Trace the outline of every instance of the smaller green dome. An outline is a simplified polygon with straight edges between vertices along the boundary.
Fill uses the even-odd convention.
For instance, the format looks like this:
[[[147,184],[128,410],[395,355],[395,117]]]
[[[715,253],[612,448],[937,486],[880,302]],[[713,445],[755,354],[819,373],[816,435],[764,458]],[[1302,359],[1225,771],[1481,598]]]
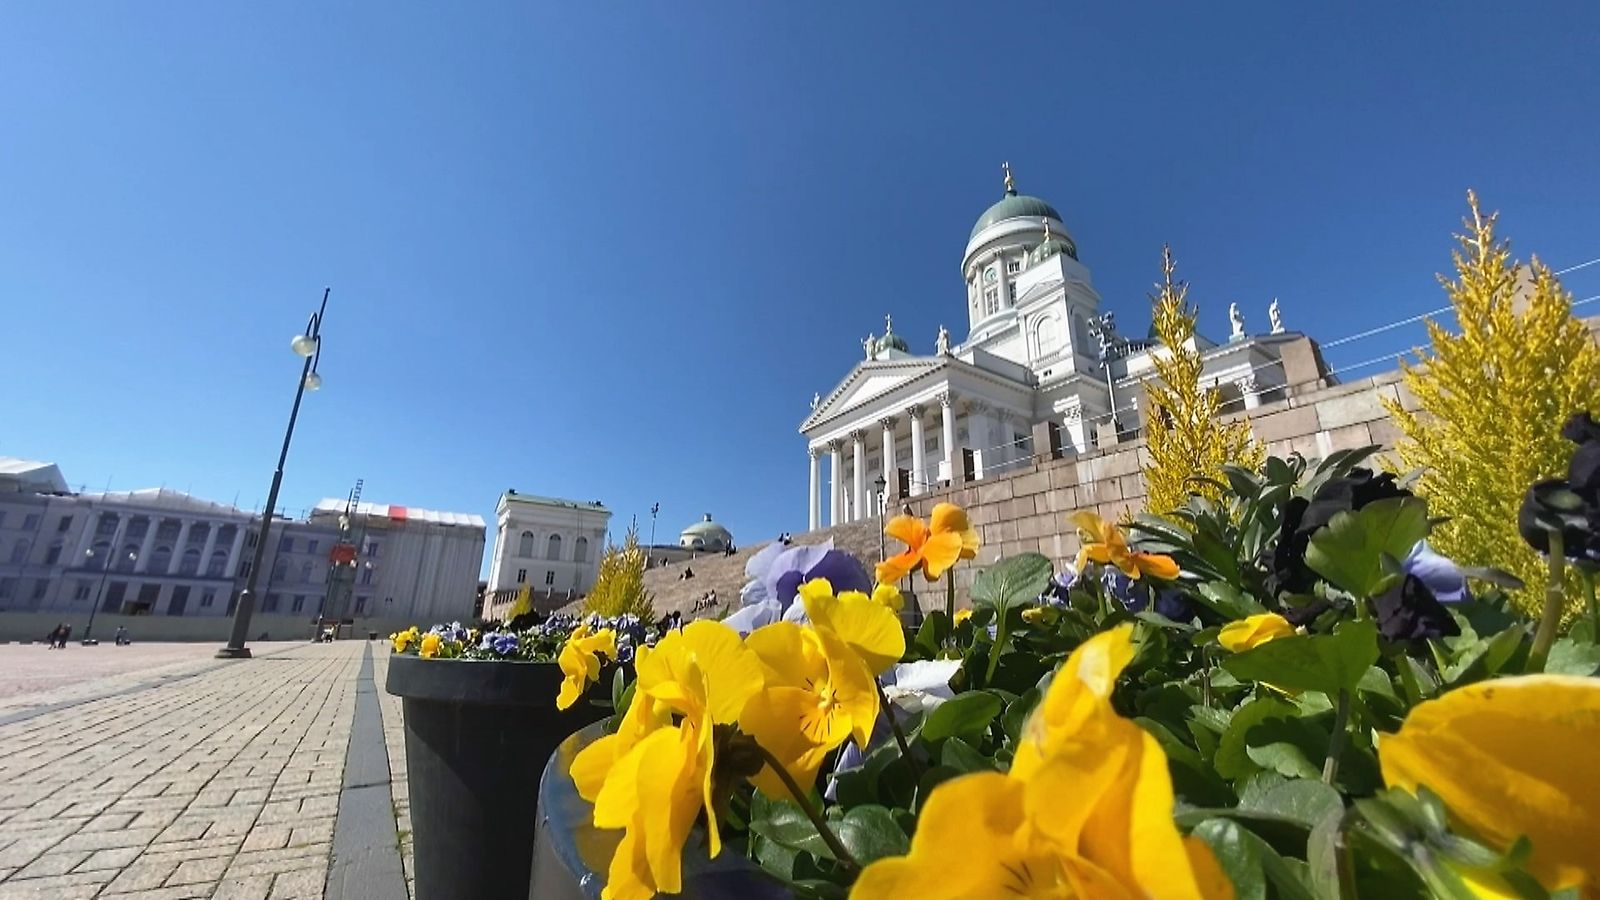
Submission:
[[[712,552],[721,552],[733,546],[732,534],[725,528],[712,520],[711,514],[707,513],[702,521],[695,523],[684,529],[680,536],[680,547],[692,550]]]
[[[879,352],[891,349],[910,354],[909,344],[899,335],[894,332],[892,326],[892,316],[886,315],[884,335],[878,339],[876,347]]]

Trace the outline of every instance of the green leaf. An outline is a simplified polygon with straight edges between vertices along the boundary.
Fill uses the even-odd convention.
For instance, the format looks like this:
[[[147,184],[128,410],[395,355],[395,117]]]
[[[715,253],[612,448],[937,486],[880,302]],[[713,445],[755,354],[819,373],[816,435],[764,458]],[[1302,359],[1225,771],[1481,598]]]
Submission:
[[[1224,818],[1214,818],[1203,821],[1192,832],[1210,846],[1223,870],[1233,884],[1236,900],[1266,900],[1267,885],[1258,843],[1259,839],[1252,841],[1247,831],[1235,822]]]
[[[1002,615],[1015,603],[1035,600],[1043,591],[1054,573],[1054,566],[1048,558],[1038,553],[1024,553],[1008,557],[979,572],[974,579],[970,592],[974,605],[993,607]]]
[[[1273,717],[1258,724],[1246,735],[1246,753],[1251,760],[1263,768],[1291,778],[1315,778],[1320,774],[1322,763],[1322,752],[1327,743],[1327,734],[1316,729],[1304,719],[1285,717]]]
[[[906,855],[909,851],[909,838],[896,822],[889,809],[879,805],[865,805],[851,808],[835,826],[840,841],[863,866],[885,856]]]
[[[1244,778],[1261,768],[1247,754],[1247,735],[1251,728],[1270,718],[1295,715],[1296,709],[1291,703],[1274,698],[1266,697],[1251,701],[1240,707],[1234,714],[1222,735],[1213,762],[1216,772],[1226,778],[1236,780]]]
[[[822,858],[835,859],[834,855],[818,832],[815,826],[799,807],[790,802],[770,799],[757,792],[752,803],[750,831],[784,847],[805,851]]]
[[[1413,497],[1383,499],[1369,504],[1358,511],[1338,513],[1312,537],[1305,556],[1308,566],[1336,586],[1359,598],[1368,598],[1381,591],[1383,583],[1393,576],[1385,570],[1383,559],[1386,555],[1395,560],[1403,559],[1418,541],[1426,537],[1429,532],[1426,501]]]
[[[962,773],[981,771],[991,771],[995,768],[992,760],[959,738],[950,738],[943,744],[940,754],[940,764]]]
[[[983,691],[972,691],[960,694],[940,705],[929,714],[920,731],[921,739],[931,742],[953,737],[958,737],[974,745],[978,744],[989,725],[1001,711],[1002,701],[997,695]]]
[[[1301,823],[1310,829],[1336,810],[1341,816],[1345,807],[1338,791],[1318,780],[1278,780],[1262,776],[1261,780],[1252,780],[1240,794],[1238,809],[1270,813]]]
[[[1256,600],[1236,585],[1218,581],[1205,582],[1197,587],[1203,602],[1217,612],[1230,619],[1242,619],[1252,615],[1264,612],[1265,608]]]
[[[1579,643],[1569,638],[1562,638],[1554,643],[1544,667],[1544,672],[1548,674],[1591,676],[1600,671],[1600,646],[1590,643]]]
[[[1331,696],[1342,690],[1353,690],[1379,657],[1376,626],[1371,619],[1342,622],[1332,635],[1296,635],[1275,639],[1225,659],[1222,666],[1240,679],[1270,684],[1281,689],[1293,691],[1317,690]]]
[[[1337,809],[1330,809],[1324,817],[1313,826],[1307,841],[1307,858],[1311,885],[1315,894],[1324,900],[1336,900],[1341,897],[1339,857],[1342,828],[1347,812],[1341,803]]]

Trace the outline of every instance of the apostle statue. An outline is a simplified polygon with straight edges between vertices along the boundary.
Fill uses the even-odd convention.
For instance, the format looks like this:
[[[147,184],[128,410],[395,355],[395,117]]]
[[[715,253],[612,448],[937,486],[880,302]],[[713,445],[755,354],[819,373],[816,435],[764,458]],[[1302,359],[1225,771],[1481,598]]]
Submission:
[[[950,355],[951,350],[950,345],[950,337],[947,328],[941,324],[939,328],[936,340],[936,354],[943,356]]]
[[[1283,333],[1285,329],[1282,322],[1279,302],[1278,298],[1274,298],[1269,307],[1269,318],[1272,334],[1278,334]]]
[[[1230,303],[1229,310],[1229,316],[1232,327],[1231,339],[1237,340],[1245,338],[1244,321],[1237,302]]]
[[[865,354],[865,360],[873,360],[877,343],[874,335],[870,334],[862,340],[862,344]]]

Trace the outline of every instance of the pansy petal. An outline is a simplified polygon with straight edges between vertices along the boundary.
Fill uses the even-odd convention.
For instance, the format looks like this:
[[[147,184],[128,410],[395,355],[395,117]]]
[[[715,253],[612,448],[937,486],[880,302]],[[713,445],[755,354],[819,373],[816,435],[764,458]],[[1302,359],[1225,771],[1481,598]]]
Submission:
[[[897,515],[885,525],[884,531],[887,536],[903,542],[913,551],[919,548],[926,539],[928,534],[928,527],[920,518],[908,515]]]
[[[742,607],[722,620],[723,624],[741,634],[747,635],[763,627],[779,620],[783,614],[783,610],[776,600],[765,600]]]
[[[1432,550],[1425,539],[1416,543],[1401,564],[1402,571],[1416,577],[1424,583],[1439,602],[1452,603],[1465,599],[1467,586],[1463,571],[1454,561]]]
[[[962,558],[963,548],[963,539],[959,532],[936,532],[928,538],[922,549],[926,575],[929,580],[936,580],[946,571]]]
[[[958,533],[970,530],[972,526],[966,512],[962,507],[949,503],[940,503],[935,505],[930,515],[929,529],[933,534],[952,532]]]
[[[905,652],[905,633],[895,613],[865,597],[855,600],[827,597],[806,600],[806,608],[816,628],[836,635],[861,660],[874,675],[882,672],[900,660]]]
[[[921,561],[920,553],[915,551],[908,551],[892,556],[877,564],[875,573],[878,581],[887,583],[892,582],[897,582],[905,578],[920,565]]]
[[[873,582],[862,563],[853,556],[841,550],[832,550],[825,554],[805,572],[806,579],[824,578],[828,580],[836,592],[853,591],[867,592],[872,590]]]
[[[1181,569],[1174,559],[1168,555],[1140,552],[1130,554],[1139,572],[1144,575],[1164,580],[1175,580],[1179,576]]]

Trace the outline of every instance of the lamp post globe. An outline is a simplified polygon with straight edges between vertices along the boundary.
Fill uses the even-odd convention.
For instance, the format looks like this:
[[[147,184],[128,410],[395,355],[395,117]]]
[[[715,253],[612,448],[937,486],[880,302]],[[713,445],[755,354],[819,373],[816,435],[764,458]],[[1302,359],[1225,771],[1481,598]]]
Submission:
[[[303,358],[308,358],[314,355],[318,349],[319,341],[317,337],[304,334],[295,336],[291,341],[290,347],[295,354]]]

